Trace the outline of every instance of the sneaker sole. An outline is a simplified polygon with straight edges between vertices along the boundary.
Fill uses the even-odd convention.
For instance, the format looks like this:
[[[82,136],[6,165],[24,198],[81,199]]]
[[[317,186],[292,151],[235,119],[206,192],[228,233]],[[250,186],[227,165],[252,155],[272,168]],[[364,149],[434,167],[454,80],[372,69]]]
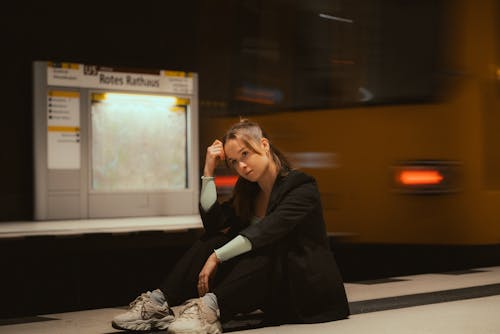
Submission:
[[[190,329],[176,330],[174,327],[172,330],[170,327],[167,333],[170,334],[220,334],[222,333],[222,329],[220,324],[213,324],[209,325],[204,327],[205,328],[194,329]]]
[[[154,323],[153,319],[149,319],[151,320],[143,320],[132,322],[122,322],[124,323],[117,322],[113,320],[112,323],[112,327],[119,330],[140,331],[149,331],[153,329],[153,325]]]
[[[142,320],[123,322],[118,322],[114,320],[112,322],[112,327],[119,330],[140,331],[163,330],[167,329],[170,324],[175,320],[174,316],[170,315],[160,319],[152,319]]]

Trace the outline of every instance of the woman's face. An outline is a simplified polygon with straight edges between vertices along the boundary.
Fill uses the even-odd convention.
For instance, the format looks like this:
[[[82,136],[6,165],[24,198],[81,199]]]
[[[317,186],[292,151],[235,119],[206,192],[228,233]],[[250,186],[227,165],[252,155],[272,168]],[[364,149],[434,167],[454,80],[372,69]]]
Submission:
[[[268,168],[270,163],[267,153],[269,149],[268,141],[264,139],[257,144],[262,154],[255,152],[245,145],[245,143],[238,139],[230,139],[225,144],[224,149],[227,162],[240,176],[250,181],[254,182],[258,181]]]

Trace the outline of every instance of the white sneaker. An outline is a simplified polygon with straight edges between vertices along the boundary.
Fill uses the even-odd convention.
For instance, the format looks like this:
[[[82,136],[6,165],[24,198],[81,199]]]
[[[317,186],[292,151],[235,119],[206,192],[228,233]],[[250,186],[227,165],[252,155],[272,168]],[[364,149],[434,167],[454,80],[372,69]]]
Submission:
[[[130,309],[126,312],[115,317],[112,322],[113,328],[122,330],[145,331],[157,329],[162,330],[167,328],[174,319],[174,315],[167,303],[159,304],[151,299],[151,292],[148,291],[135,299],[130,305]]]
[[[222,328],[219,319],[219,314],[205,305],[201,298],[188,300],[179,311],[179,315],[175,320],[168,328],[168,334],[175,334],[188,333],[195,334],[218,334],[222,333]]]

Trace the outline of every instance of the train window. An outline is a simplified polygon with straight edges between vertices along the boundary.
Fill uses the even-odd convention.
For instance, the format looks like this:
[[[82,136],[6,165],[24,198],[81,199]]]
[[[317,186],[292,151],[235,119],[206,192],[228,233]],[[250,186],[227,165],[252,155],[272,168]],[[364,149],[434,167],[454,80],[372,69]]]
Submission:
[[[439,1],[426,0],[414,2],[358,0],[289,1],[281,0],[232,2],[230,29],[225,28],[229,57],[227,88],[221,85],[220,89],[227,89],[229,106],[222,111],[228,113],[256,113],[282,110],[347,107],[351,106],[402,103],[427,102],[438,97],[437,64],[439,57],[439,36],[440,6]],[[200,87],[211,86],[205,79],[202,74]],[[214,92],[213,96],[223,94]],[[208,91],[215,89],[206,87]]]

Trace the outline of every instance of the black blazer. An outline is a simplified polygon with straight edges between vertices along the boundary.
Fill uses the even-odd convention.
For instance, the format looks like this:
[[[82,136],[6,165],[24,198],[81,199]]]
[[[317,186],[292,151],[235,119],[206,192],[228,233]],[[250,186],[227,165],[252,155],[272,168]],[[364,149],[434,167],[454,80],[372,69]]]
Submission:
[[[252,244],[252,251],[267,247],[273,250],[274,263],[272,277],[272,294],[266,313],[278,321],[311,323],[337,320],[348,317],[349,311],[345,290],[333,254],[330,250],[324,222],[319,192],[314,178],[300,171],[293,170],[284,176],[278,176],[273,187],[266,215],[259,223],[250,225],[240,220],[229,203],[215,204],[206,212],[199,210],[206,232],[217,232],[226,227],[230,227],[249,239]]]

